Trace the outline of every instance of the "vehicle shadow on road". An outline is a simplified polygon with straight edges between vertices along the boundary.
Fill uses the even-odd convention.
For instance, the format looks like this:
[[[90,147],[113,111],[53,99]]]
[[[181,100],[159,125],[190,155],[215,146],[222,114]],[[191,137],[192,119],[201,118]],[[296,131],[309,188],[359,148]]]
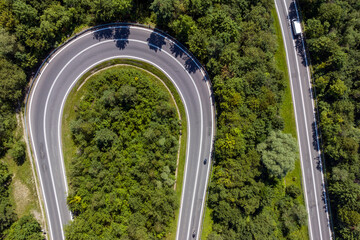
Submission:
[[[306,67],[308,67],[308,62],[306,59],[306,57],[304,49],[305,42],[304,41],[304,45],[302,41],[304,37],[303,37],[304,35],[302,34],[298,36],[296,36],[295,37],[293,33],[292,36],[295,42],[295,47],[297,54],[302,60],[301,59],[301,64]],[[290,21],[290,22],[295,19],[298,19],[294,2],[291,2],[291,3],[288,10],[288,16],[287,16]],[[291,29],[292,34],[293,30]],[[292,28],[292,26],[290,26],[291,28]]]

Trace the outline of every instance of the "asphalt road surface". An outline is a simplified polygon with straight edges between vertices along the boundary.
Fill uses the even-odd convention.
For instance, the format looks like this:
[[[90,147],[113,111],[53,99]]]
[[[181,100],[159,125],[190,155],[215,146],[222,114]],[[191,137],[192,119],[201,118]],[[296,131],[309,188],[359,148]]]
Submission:
[[[292,19],[298,19],[298,10],[296,4],[291,0],[275,0],[276,9],[279,18],[286,51],[289,74],[290,78],[297,129],[303,180],[303,186],[308,214],[308,223],[309,235],[311,240],[327,240],[332,238],[331,227],[329,219],[323,172],[323,166],[320,153],[315,117],[315,110],[310,76],[308,64],[304,50],[304,44],[302,36],[294,37],[290,23]]]
[[[31,90],[27,104],[27,130],[30,140],[35,160],[47,217],[48,233],[51,239],[58,240],[64,239],[64,226],[71,221],[71,215],[66,203],[68,189],[66,180],[61,147],[61,127],[62,111],[67,95],[74,84],[84,73],[94,66],[109,59],[124,58],[141,60],[152,64],[166,74],[176,87],[182,98],[186,111],[188,122],[188,134],[185,171],[177,233],[177,239],[192,239],[194,231],[198,239],[204,206],[205,195],[210,167],[210,156],[212,147],[214,131],[214,109],[209,80],[199,66],[185,50],[163,35],[146,28],[131,26],[104,27],[81,34],[54,53],[41,70]],[[204,158],[209,159],[205,165]]]

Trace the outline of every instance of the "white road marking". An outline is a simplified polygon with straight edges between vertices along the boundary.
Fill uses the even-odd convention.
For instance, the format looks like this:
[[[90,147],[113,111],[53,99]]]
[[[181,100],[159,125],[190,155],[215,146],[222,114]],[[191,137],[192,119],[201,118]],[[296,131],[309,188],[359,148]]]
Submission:
[[[105,29],[123,28],[126,26],[118,26],[116,27],[110,27],[99,29],[95,31],[86,33],[82,35],[70,42],[58,51],[54,56],[49,59],[49,63],[45,65],[44,69],[40,74],[36,83],[33,91],[31,97],[29,114],[31,111],[31,107],[33,96],[42,75],[48,65],[56,56],[70,45],[80,39],[90,34],[93,34],[93,32],[102,31]],[[163,50],[161,51],[167,54],[180,64],[191,79],[198,95],[198,97],[201,109],[201,141],[200,148],[202,147],[203,127],[202,110],[202,106],[198,90],[193,80],[188,72],[182,64],[170,54]],[[204,76],[205,76],[202,70],[194,59],[181,47],[175,42],[163,35],[159,33],[149,29],[150,30],[136,27],[129,27],[156,33],[156,34],[160,35],[180,48],[187,56],[191,58],[198,67]],[[181,210],[183,203],[183,199],[186,180],[187,164],[189,160],[186,160],[185,173],[185,179],[184,179],[182,195],[180,211],[179,224],[181,220]],[[64,166],[62,152],[60,151],[61,160],[63,171],[64,182],[66,183],[65,167]],[[214,121],[212,121],[212,128],[210,154],[211,154],[212,145],[214,129]],[[30,129],[32,142],[35,150],[35,144],[33,138],[31,127],[31,120],[29,120]],[[201,150],[199,153],[199,158],[197,170],[197,175],[196,180],[197,182],[199,165],[201,154]],[[50,172],[54,189],[55,195],[56,193],[53,178],[52,171],[50,168]],[[47,106],[50,94],[49,94],[47,98],[45,110],[44,119],[46,115]],[[48,150],[47,144],[47,140],[45,138],[45,142],[47,151],[47,155],[49,155]],[[56,204],[59,213],[60,213],[58,204],[56,195]],[[208,82],[207,86],[210,94],[211,92],[210,87]],[[66,189],[66,194],[68,191],[67,184],[64,184]],[[190,135],[190,129],[189,132],[188,145],[189,147]],[[134,39],[125,39],[128,40],[134,41],[141,42]],[[170,79],[172,78],[169,75],[161,69]],[[44,196],[46,208],[47,209],[46,197]],[[50,92],[52,91],[54,84],[52,84]],[[209,174],[209,168],[208,166],[207,179]],[[193,195],[192,208],[194,203],[194,197]],[[59,141],[60,150],[61,148],[61,141]],[[180,94],[182,98],[184,103],[185,103],[183,96]],[[50,229],[51,229],[50,217],[49,217]],[[62,223],[61,223],[62,235],[63,235]],[[75,56],[75,57],[82,53],[84,50]],[[70,63],[68,62],[62,70]],[[187,148],[187,159],[189,152]],[[36,150],[35,152],[35,157],[37,160]],[[189,119],[188,125],[190,125],[190,117]],[[62,138],[58,135],[58,140]],[[213,115],[213,110],[211,107],[211,111]],[[204,200],[202,204],[202,210],[203,208]],[[46,214],[49,215],[48,209]],[[179,89],[176,85],[176,87],[180,93]],[[187,117],[188,115],[187,109],[186,107]],[[41,172],[39,175],[41,180]],[[62,222],[59,214],[60,222]],[[207,180],[205,185],[207,187]],[[108,41],[114,41],[113,39]],[[58,133],[60,128],[58,127]],[[206,187],[204,191],[206,193]],[[178,231],[177,233],[177,239],[178,237]],[[61,72],[60,72],[57,77],[59,76]],[[201,219],[202,214],[199,218]],[[107,41],[102,41],[102,43]],[[49,164],[49,165],[51,169],[51,165]],[[44,130],[46,125],[45,123]],[[195,192],[196,185],[194,190]],[[142,42],[146,44],[146,42]],[[59,123],[60,126],[60,120]],[[38,160],[37,163],[38,166]],[[192,216],[192,210],[191,213]]]
[[[47,202],[43,185],[42,177],[38,159],[36,149],[36,145],[34,140],[33,139],[32,127],[31,120],[31,113],[33,97],[38,85],[40,79],[42,75],[46,68],[47,68],[48,64],[46,64],[43,71],[41,71],[39,77],[36,79],[38,79],[35,84],[34,89],[31,93],[30,101],[29,106],[29,127],[30,135],[35,157],[37,167],[40,180],[41,187],[43,192],[44,201],[47,215],[48,216],[49,225],[50,237],[51,237],[55,236],[53,234],[51,221],[48,209]],[[56,193],[55,188],[53,189],[54,193],[55,195]],[[51,177],[52,176],[52,172],[50,172]],[[48,161],[49,164],[49,159],[47,159]],[[58,207],[57,205],[57,209],[59,209]],[[59,217],[60,219],[60,214]]]
[[[312,91],[310,91],[311,101],[313,112],[313,120],[315,124],[316,141],[317,145],[317,150],[319,157],[320,168],[321,172],[322,184],[322,189],[323,193],[326,193],[324,177],[323,170],[321,154],[321,150],[320,150],[318,133],[317,126],[316,116],[314,104],[314,100]],[[309,86],[313,86],[312,85],[310,80],[311,78],[308,65],[307,56],[305,48],[305,46],[303,38],[301,38],[303,50],[306,66],[307,73]],[[328,228],[330,239],[332,239],[332,234],[330,224],[330,220],[328,212],[328,207],[327,198],[328,197],[324,196],[326,211],[327,220],[328,224]],[[295,11],[296,9],[297,18],[300,19],[296,3],[294,0]]]
[[[299,138],[298,140],[300,157],[301,161],[302,171],[302,177],[304,189],[304,193],[306,202],[306,206],[308,214],[308,219],[309,223],[308,225],[310,229],[310,239],[313,239],[312,232],[312,228],[309,208],[308,203],[307,190],[304,172],[303,158],[301,150],[301,142]],[[294,91],[291,74],[289,57],[286,53],[287,66],[289,78],[292,80],[290,82],[292,95],[294,110],[296,124],[297,134],[299,137],[300,135],[299,127],[296,109],[296,103]],[[284,36],[285,36],[281,19],[280,18],[280,14],[275,0],[275,4],[277,13],[283,37]],[[285,38],[283,38],[283,41],[284,45],[286,51],[287,47],[287,46]]]
[[[212,119],[212,129],[211,136],[210,151],[209,155],[208,160],[207,172],[205,185],[203,195],[203,200],[202,200],[200,216],[198,226],[197,232],[198,234],[197,239],[199,239],[201,233],[200,230],[201,222],[203,214],[204,206],[206,197],[206,193],[208,184],[210,171],[211,161],[211,153],[213,145],[213,140],[214,135],[215,123],[214,119]],[[214,117],[213,107],[211,107],[211,117]],[[209,95],[211,100],[211,91],[209,86],[208,85],[210,93]]]
[[[302,88],[302,80],[300,76],[299,63],[298,64],[297,54],[295,48],[296,48],[295,44],[295,40],[293,40],[293,50],[296,57],[295,57],[298,76],[300,87],[301,98],[302,102],[302,106],[305,123],[306,135],[307,144],[309,149],[309,157],[311,169],[312,180],[316,205],[316,210],[317,220],[319,227],[320,240],[324,239],[323,238],[322,235],[320,219],[320,214],[319,212],[317,192],[315,184],[316,178],[315,180],[314,174],[311,149],[310,140],[308,132],[307,119],[305,112],[305,106]],[[283,0],[285,6],[287,10],[288,8],[285,1],[285,0]],[[291,34],[293,34],[292,28],[290,28],[291,30]]]
[[[306,137],[307,143],[309,150],[308,155],[309,153],[309,158],[310,162],[312,179],[313,186],[316,204],[317,215],[317,219],[319,226],[320,239],[322,240],[322,236],[321,227],[319,210],[318,203],[317,192],[315,184],[316,180],[314,176],[313,166],[312,159],[313,161],[311,150],[310,139],[308,133],[308,127],[306,123],[308,122],[307,119],[305,112],[305,106],[303,94],[302,87],[301,79],[299,69],[299,65],[297,57],[296,58],[296,64],[298,71],[298,76],[299,80],[301,97],[305,123]],[[294,45],[294,50],[296,56],[295,45],[294,43]]]

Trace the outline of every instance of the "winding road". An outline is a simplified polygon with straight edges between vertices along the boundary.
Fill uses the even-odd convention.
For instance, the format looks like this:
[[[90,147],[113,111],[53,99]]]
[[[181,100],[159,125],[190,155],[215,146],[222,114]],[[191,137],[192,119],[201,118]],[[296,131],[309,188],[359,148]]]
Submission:
[[[122,58],[140,60],[151,64],[161,70],[173,83],[180,95],[185,107],[188,123],[188,133],[186,159],[184,178],[176,239],[193,239],[193,232],[199,233],[203,213],[206,191],[210,168],[210,160],[204,165],[204,159],[210,159],[215,128],[214,107],[209,79],[201,68],[197,61],[193,59],[189,53],[175,42],[161,33],[144,27],[124,25],[115,25],[110,27],[100,27],[84,32],[71,40],[51,55],[41,69],[31,90],[26,105],[26,128],[31,144],[45,207],[49,234],[51,239],[58,240],[64,239],[64,226],[70,222],[72,217],[66,203],[66,199],[68,190],[62,154],[61,131],[62,112],[67,95],[80,77],[90,69],[98,64],[111,59]],[[196,234],[196,240],[200,234]]]

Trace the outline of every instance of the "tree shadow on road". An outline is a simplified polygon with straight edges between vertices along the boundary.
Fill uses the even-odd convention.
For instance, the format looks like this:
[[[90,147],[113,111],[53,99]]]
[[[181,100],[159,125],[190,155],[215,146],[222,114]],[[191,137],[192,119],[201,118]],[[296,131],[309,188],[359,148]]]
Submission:
[[[130,28],[128,26],[124,26],[120,28],[116,28],[115,31],[114,38],[115,36],[116,47],[117,47],[121,50],[125,49],[126,46],[129,42],[128,38],[130,34]]]
[[[128,38],[130,34],[130,27],[128,26],[119,26],[117,27],[113,27],[99,30],[94,32],[93,34],[93,38],[99,40],[99,41],[104,40],[108,40],[113,39],[117,48],[121,50],[123,50],[129,42]]]
[[[183,59],[185,59],[185,66],[186,70],[190,73],[194,73],[198,70],[200,70],[194,59],[189,56],[187,56]]]
[[[96,39],[100,41],[103,40],[107,40],[113,38],[114,33],[114,29],[112,28],[108,28],[104,29],[96,30],[93,34],[93,39]]]
[[[147,39],[148,45],[150,49],[156,51],[154,52],[161,51],[162,47],[167,44],[166,43],[164,37],[155,32],[152,32],[149,38]]]
[[[176,44],[175,43],[171,43],[170,48],[171,53],[176,56],[175,57],[175,58],[180,57],[181,59],[184,54],[186,55],[182,49]]]

